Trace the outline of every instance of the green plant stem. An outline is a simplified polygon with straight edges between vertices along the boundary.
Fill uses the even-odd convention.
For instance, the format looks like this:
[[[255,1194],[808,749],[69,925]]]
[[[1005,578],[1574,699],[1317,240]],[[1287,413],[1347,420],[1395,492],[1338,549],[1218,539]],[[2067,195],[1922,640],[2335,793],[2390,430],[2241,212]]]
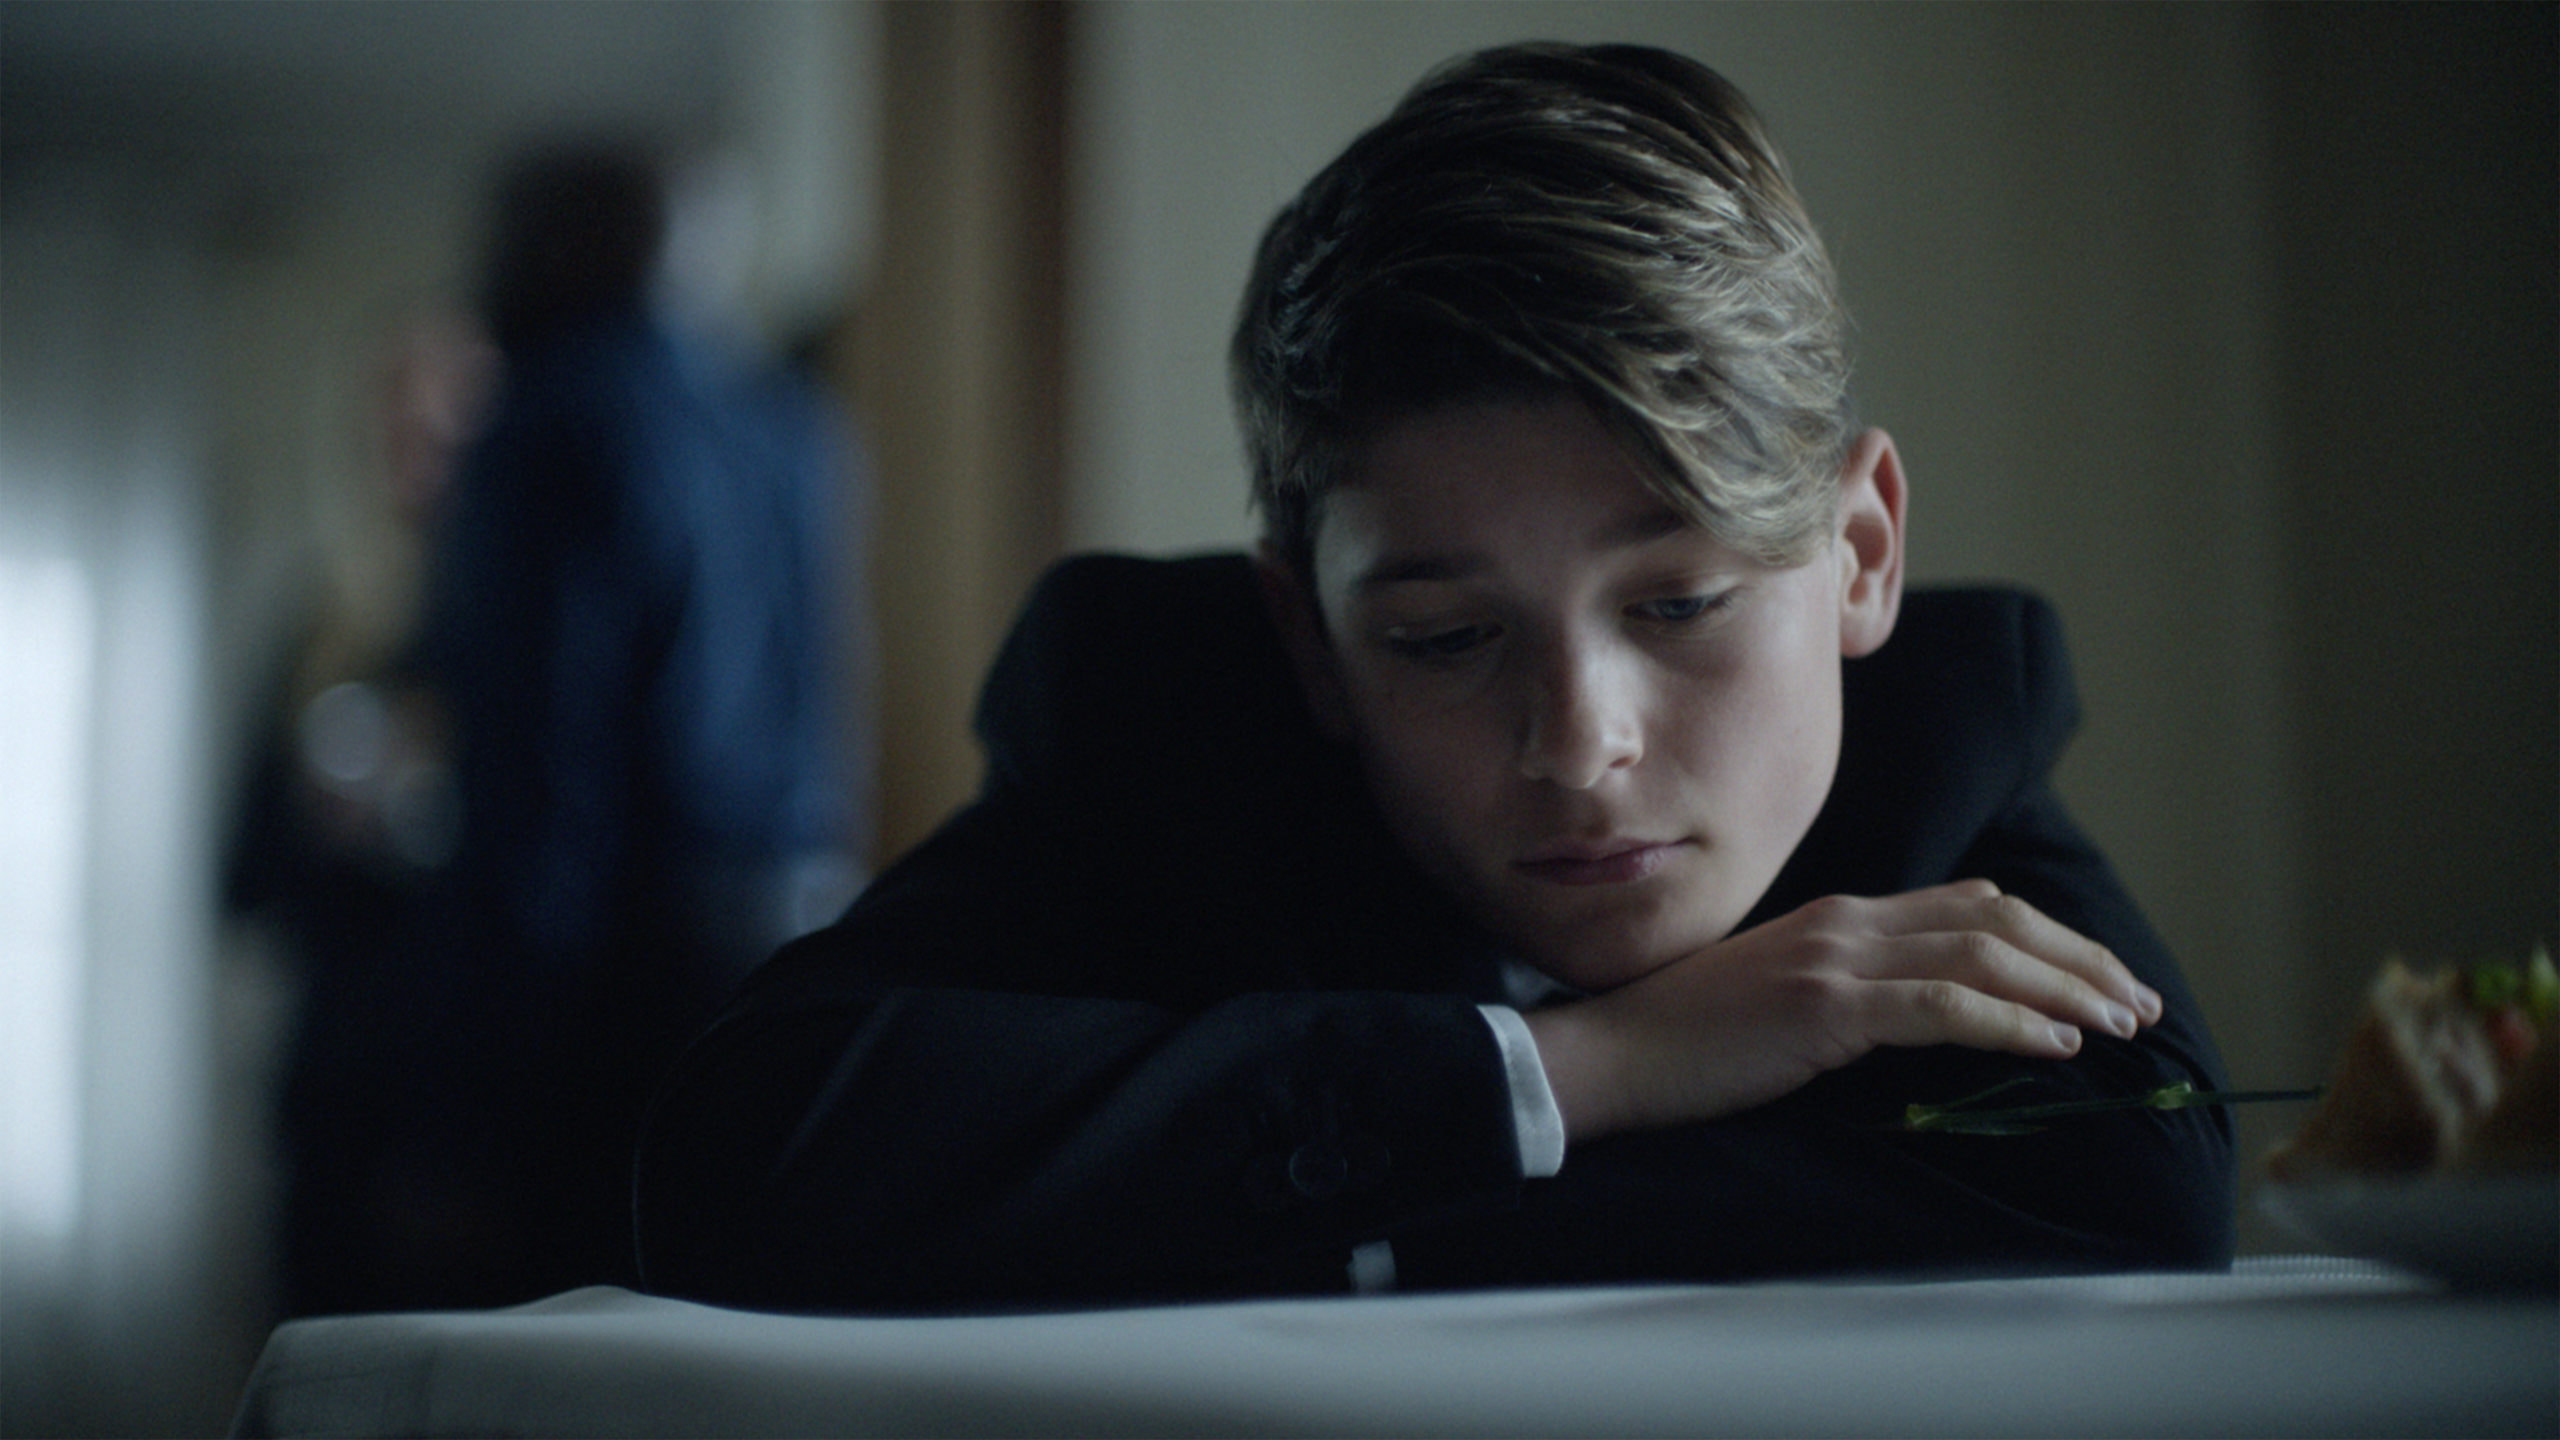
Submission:
[[[1982,1101],[2025,1082],[2023,1078],[2002,1083],[1954,1102],[1934,1106],[1915,1104],[1905,1109],[1904,1130],[1981,1134],[2025,1134],[2042,1128],[2038,1122],[2066,1116],[2127,1109],[2181,1109],[2202,1106],[2318,1099],[2320,1089],[2200,1091],[2184,1081],[2140,1095],[2051,1102],[1987,1110],[1972,1108]]]

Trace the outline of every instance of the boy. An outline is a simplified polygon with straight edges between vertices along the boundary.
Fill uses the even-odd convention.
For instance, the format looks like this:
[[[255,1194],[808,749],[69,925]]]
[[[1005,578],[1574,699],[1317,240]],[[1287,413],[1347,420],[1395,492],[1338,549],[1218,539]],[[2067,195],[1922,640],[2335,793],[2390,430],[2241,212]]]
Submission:
[[[1842,319],[1821,247],[1741,95],[1696,63],[1636,47],[1513,46],[1435,72],[1282,211],[1256,258],[1230,359],[1267,538],[1257,559],[1074,560],[1044,582],[994,669],[978,717],[991,762],[985,793],[825,930],[769,963],[677,1072],[644,1139],[637,1178],[642,1260],[653,1287],[725,1303],[822,1308],[1072,1303],[1323,1290],[1719,1278],[1785,1273],[2218,1266],[2230,1256],[2231,1133],[2219,1110],[2116,1110],[2000,1136],[1905,1132],[1903,1111],[2015,1081],[2022,1102],[2217,1084],[2220,1064],[2176,968],[2049,788],[2073,704],[2050,614],[2013,592],[1901,595],[1905,480],[1889,437],[1848,423]]]

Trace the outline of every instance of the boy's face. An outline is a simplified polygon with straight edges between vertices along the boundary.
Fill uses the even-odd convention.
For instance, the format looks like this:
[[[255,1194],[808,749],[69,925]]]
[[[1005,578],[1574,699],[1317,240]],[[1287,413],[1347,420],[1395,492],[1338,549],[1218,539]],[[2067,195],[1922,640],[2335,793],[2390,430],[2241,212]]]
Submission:
[[[1853,455],[1833,536],[1807,564],[1773,568],[1684,522],[1647,489],[1638,463],[1577,400],[1432,412],[1395,424],[1355,454],[1345,484],[1326,499],[1316,537],[1313,586],[1324,629],[1283,618],[1320,719],[1356,746],[1385,817],[1405,848],[1501,939],[1548,974],[1588,991],[1621,985],[1726,936],[1756,902],[1809,827],[1831,784],[1841,732],[1840,659],[1882,643],[1899,597],[1901,483],[1888,440],[1871,431]]]

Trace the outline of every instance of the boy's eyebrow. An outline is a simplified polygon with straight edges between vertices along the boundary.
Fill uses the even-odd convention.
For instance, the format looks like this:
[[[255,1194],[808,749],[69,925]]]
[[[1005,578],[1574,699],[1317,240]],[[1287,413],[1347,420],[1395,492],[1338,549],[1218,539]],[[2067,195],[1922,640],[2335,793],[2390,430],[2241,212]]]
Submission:
[[[1594,547],[1601,549],[1629,548],[1693,528],[1691,521],[1667,505],[1659,505],[1623,518],[1602,528],[1594,537]]]
[[[1453,581],[1466,578],[1487,568],[1490,561],[1478,551],[1416,554],[1390,554],[1382,557],[1362,572],[1355,581],[1355,590],[1366,593],[1402,583]]]
[[[1401,583],[1446,582],[1464,579],[1485,570],[1491,562],[1484,554],[1470,550],[1383,555],[1356,578],[1354,588],[1364,594]],[[1693,528],[1692,523],[1666,504],[1641,510],[1609,522],[1591,535],[1590,548],[1603,551],[1633,548]]]

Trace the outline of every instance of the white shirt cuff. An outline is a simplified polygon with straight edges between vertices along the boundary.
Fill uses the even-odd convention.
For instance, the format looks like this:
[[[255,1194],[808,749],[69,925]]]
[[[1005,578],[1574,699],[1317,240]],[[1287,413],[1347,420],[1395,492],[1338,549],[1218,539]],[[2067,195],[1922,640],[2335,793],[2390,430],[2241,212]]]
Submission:
[[[1519,1012],[1506,1006],[1482,1005],[1478,1007],[1494,1034],[1506,1070],[1522,1177],[1528,1179],[1552,1177],[1561,1171],[1566,1149],[1564,1121],[1547,1078],[1533,1035]]]

